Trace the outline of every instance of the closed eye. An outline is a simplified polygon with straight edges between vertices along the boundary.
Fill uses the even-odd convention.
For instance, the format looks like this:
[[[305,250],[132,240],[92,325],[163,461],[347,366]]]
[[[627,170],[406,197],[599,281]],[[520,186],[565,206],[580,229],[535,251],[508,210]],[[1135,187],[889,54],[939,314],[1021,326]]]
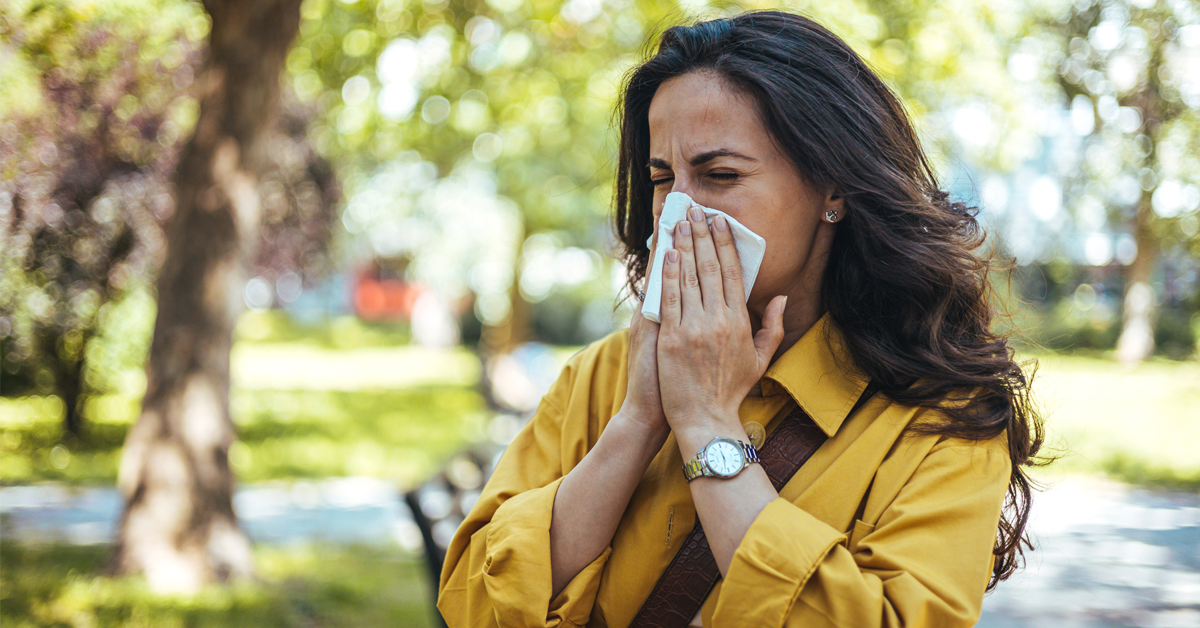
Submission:
[[[665,177],[657,179],[652,179],[652,185],[656,187],[665,184],[670,183],[675,179],[672,177]]]
[[[721,181],[733,181],[739,178],[739,173],[719,172],[715,173],[709,173],[707,177]]]

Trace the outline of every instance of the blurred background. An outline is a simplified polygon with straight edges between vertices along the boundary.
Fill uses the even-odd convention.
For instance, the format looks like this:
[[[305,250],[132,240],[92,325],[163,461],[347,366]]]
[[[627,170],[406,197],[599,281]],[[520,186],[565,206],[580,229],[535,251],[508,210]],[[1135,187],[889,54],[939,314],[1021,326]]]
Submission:
[[[430,569],[496,459],[571,353],[628,323],[629,309],[610,219],[616,144],[613,114],[621,78],[666,26],[777,6],[810,14],[847,40],[903,96],[947,190],[980,207],[992,254],[1012,267],[994,280],[1019,352],[1039,365],[1036,389],[1056,461],[1036,472],[1048,489],[1035,500],[1030,567],[987,599],[982,626],[1200,626],[1200,110],[1200,7],[1192,0],[849,0],[770,2],[619,0],[7,0],[0,8],[0,614],[5,626],[435,626]],[[160,514],[157,494],[179,500],[184,522]],[[146,538],[201,539],[160,548]]]

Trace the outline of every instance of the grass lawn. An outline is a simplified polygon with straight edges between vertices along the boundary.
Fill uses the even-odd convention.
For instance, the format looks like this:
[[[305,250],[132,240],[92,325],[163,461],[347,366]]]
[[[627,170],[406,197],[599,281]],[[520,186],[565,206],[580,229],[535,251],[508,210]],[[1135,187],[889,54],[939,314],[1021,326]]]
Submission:
[[[231,400],[240,438],[230,452],[231,462],[240,481],[359,475],[381,477],[407,488],[436,470],[440,462],[483,433],[487,417],[481,396],[473,388],[450,385],[423,385],[412,388],[356,391],[320,390],[236,389]],[[59,425],[61,406],[57,399],[0,400],[0,482],[11,484],[50,480],[79,484],[114,484],[122,442],[138,410],[138,399],[110,396],[89,401],[105,408],[91,416],[82,439],[61,444]]]
[[[478,360],[467,350],[434,351],[411,347],[335,349],[298,343],[239,343],[232,359],[236,385],[231,396],[231,407],[240,438],[229,454],[239,481],[362,475],[389,479],[401,487],[411,486],[434,472],[440,463],[466,444],[483,436],[488,418],[483,400],[473,386],[479,375]],[[115,394],[88,399],[83,438],[61,443],[62,404],[56,397],[0,398],[0,482],[9,484],[51,480],[79,484],[114,484],[124,436],[139,412],[139,397]]]
[[[474,385],[479,373],[478,361],[466,350],[431,351],[408,346],[338,348],[323,344],[291,340],[284,342],[242,342],[235,348],[232,408],[241,438],[230,452],[240,482],[355,475],[381,477],[404,489],[422,481],[465,444],[483,438],[489,415]],[[1102,357],[1040,354],[1035,396],[1047,419],[1047,452],[1060,459],[1042,474],[1101,473],[1132,483],[1200,491],[1200,420],[1200,363],[1157,359],[1129,369]],[[77,484],[113,484],[123,437],[138,411],[139,398],[111,394],[89,400],[85,436],[74,442],[60,442],[61,403],[55,398],[0,399],[0,482],[8,484],[53,480]],[[558,353],[563,360],[571,351]]]
[[[155,595],[139,579],[115,579],[101,576],[108,549],[100,547],[44,546],[27,547],[6,543],[0,547],[0,624],[7,628],[46,626],[85,628],[113,626],[156,628],[244,628],[308,628],[380,626],[433,627],[424,564],[398,549],[332,546],[258,547],[255,556],[261,582],[241,582],[229,587],[211,587],[190,598]]]
[[[1049,354],[1039,356],[1040,369],[1035,384],[1037,398],[1047,417],[1047,453],[1056,453],[1062,457],[1042,474],[1079,473],[1102,473],[1129,483],[1194,491],[1200,488],[1200,361],[1181,362],[1156,359],[1130,369],[1102,358]]]

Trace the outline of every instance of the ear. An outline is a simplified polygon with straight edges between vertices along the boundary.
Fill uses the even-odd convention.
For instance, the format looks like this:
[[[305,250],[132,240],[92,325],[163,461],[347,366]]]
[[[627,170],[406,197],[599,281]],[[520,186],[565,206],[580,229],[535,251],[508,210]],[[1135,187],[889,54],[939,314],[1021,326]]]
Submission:
[[[844,197],[835,190],[829,190],[824,197],[821,209],[821,219],[825,222],[833,224],[838,222],[844,218],[846,214],[844,204]]]

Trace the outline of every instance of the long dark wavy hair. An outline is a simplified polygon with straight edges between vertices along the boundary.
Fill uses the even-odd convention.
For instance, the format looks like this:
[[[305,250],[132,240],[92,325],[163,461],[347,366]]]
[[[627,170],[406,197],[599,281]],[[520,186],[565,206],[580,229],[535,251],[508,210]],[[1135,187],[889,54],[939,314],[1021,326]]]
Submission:
[[[648,169],[650,138],[647,115],[654,95],[663,81],[693,72],[711,73],[755,100],[765,128],[804,177],[819,189],[832,189],[844,199],[845,218],[838,224],[822,287],[823,304],[843,332],[854,362],[896,402],[937,409],[944,420],[912,427],[917,431],[973,440],[991,439],[1006,432],[1011,461],[1010,481],[993,552],[996,558],[988,591],[1020,567],[1028,540],[1025,534],[1032,488],[1024,468],[1032,466],[1043,439],[1042,420],[1030,400],[1030,379],[1014,359],[1007,337],[992,330],[994,304],[988,276],[993,261],[980,253],[985,237],[974,208],[951,200],[940,186],[899,99],[846,43],[813,20],[794,14],[766,11],[671,28],[662,35],[657,52],[628,75],[618,116],[621,133],[616,194],[616,232],[624,247],[630,287],[636,287],[647,273],[653,192]]]

